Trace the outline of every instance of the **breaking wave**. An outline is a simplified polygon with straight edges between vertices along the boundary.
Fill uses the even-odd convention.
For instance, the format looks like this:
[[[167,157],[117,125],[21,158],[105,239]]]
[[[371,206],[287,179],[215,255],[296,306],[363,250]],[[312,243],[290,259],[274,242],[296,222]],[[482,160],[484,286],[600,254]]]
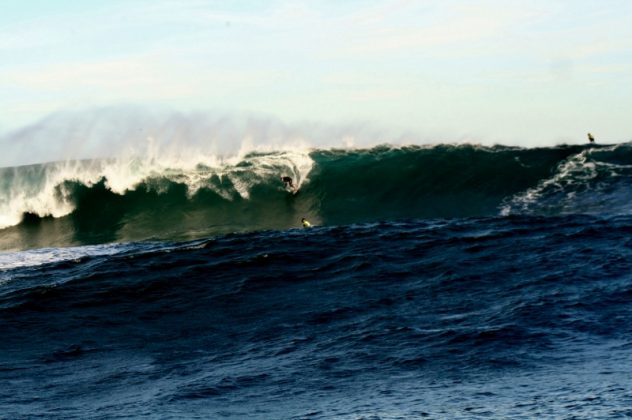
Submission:
[[[149,239],[189,239],[220,233],[298,227],[302,216],[317,224],[341,224],[410,218],[450,218],[524,214],[547,215],[580,213],[597,214],[623,214],[631,211],[629,191],[632,178],[632,144],[603,146],[562,146],[530,149],[500,146],[450,145],[394,147],[382,146],[366,149],[327,149],[247,153],[229,158],[199,155],[185,159],[161,157],[67,161],[0,169],[0,226],[3,230],[0,249],[12,249]],[[295,195],[285,190],[280,175],[291,176],[301,190]]]

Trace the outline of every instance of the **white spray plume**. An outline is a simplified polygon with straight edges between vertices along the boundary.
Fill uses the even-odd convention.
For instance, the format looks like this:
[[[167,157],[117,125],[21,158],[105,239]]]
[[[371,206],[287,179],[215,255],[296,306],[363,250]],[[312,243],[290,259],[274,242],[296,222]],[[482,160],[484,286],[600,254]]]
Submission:
[[[145,155],[160,151],[162,157],[191,161],[192,156],[201,156],[225,159],[238,158],[252,151],[303,151],[311,148],[352,147],[371,147],[382,143],[401,144],[419,143],[420,139],[408,134],[396,136],[389,132],[366,123],[360,123],[331,126],[310,122],[287,124],[277,118],[237,113],[208,113],[196,112],[184,113],[146,107],[128,106],[116,106],[77,111],[58,112],[31,125],[0,136],[0,146],[4,151],[0,157],[0,167],[7,167],[56,161],[107,158],[122,158]]]

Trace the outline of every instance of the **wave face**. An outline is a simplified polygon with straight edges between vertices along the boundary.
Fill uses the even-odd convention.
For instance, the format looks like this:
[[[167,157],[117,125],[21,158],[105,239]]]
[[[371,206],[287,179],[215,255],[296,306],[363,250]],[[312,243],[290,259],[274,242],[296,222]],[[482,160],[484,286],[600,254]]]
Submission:
[[[318,225],[334,225],[372,221],[418,218],[440,218],[520,214],[551,215],[580,213],[597,214],[627,214],[632,209],[629,190],[632,180],[632,144],[606,146],[564,146],[528,149],[501,146],[441,145],[430,147],[379,147],[361,150],[314,150],[307,152],[260,152],[229,159],[201,156],[197,160],[159,159],[122,159],[88,160],[0,169],[0,225],[3,229],[0,249],[18,249],[152,239],[192,239],[220,233],[298,227],[303,216]],[[285,190],[280,180],[281,175],[290,175],[301,189],[295,196]]]
[[[0,405],[6,418],[84,419],[89,418],[249,418],[261,419],[416,418],[621,418],[630,416],[630,374],[632,367],[632,239],[632,216],[605,218],[573,215],[554,217],[526,216],[386,222],[234,234],[188,242],[147,242],[0,253]]]

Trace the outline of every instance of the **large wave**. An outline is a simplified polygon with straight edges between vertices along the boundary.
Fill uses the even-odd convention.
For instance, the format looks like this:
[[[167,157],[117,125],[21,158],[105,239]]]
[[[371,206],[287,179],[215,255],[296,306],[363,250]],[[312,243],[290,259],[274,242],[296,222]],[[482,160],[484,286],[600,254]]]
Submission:
[[[632,178],[632,144],[605,146],[563,146],[530,149],[500,146],[450,145],[397,147],[383,146],[366,149],[338,149],[247,153],[224,159],[211,155],[190,156],[186,159],[158,157],[69,161],[0,169],[0,225],[3,229],[1,249],[11,249],[148,239],[189,239],[217,233],[267,229],[283,229],[300,226],[300,217],[306,217],[316,224],[339,224],[407,218],[434,218],[530,214],[602,213],[607,214],[627,213],[630,209],[629,189]],[[291,175],[301,190],[296,196],[285,190],[280,179],[281,175]]]

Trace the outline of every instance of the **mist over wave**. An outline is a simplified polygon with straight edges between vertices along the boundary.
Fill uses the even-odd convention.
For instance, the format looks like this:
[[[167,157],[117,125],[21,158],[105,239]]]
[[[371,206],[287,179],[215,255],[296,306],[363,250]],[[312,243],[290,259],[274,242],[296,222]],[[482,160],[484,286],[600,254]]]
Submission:
[[[233,114],[178,113],[134,107],[112,107],[85,111],[60,113],[0,138],[9,152],[2,157],[4,163],[15,162],[31,164],[0,169],[0,249],[21,249],[46,246],[63,246],[146,239],[192,239],[211,234],[297,227],[302,216],[317,224],[341,224],[411,218],[440,218],[521,214],[544,215],[583,213],[628,214],[632,154],[630,144],[590,146],[584,145],[531,148],[461,144],[409,145],[421,141],[418,137],[398,136],[362,125],[330,127],[308,123],[289,125],[275,119]],[[290,175],[301,192],[295,196],[287,192],[278,177]]]
[[[211,112],[207,113],[195,112],[185,113],[153,108],[132,106],[114,106],[76,111],[59,112],[18,130],[0,136],[4,152],[0,157],[0,167],[7,167],[48,162],[89,159],[116,158],[164,158],[194,161],[201,156],[220,158],[238,157],[253,151],[302,151],[312,148],[353,147],[370,147],[383,143],[401,144],[416,143],[422,140],[417,136],[397,134],[365,123],[347,124],[334,126],[310,122],[288,124],[274,117],[241,113]]]

